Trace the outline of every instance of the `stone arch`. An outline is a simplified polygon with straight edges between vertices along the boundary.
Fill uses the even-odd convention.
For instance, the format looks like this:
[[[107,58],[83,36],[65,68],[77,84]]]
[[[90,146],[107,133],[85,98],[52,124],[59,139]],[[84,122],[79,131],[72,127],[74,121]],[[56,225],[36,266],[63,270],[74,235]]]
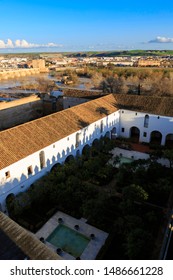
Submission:
[[[99,142],[99,139],[97,138],[95,138],[92,143],[92,146],[97,146]]]
[[[133,127],[130,128],[130,137],[133,141],[138,142],[139,142],[140,135],[140,131],[138,127],[133,126]]]
[[[153,144],[157,145],[161,145],[162,137],[162,136],[161,132],[154,130],[156,131],[152,131],[150,137],[150,143]]]
[[[11,193],[7,195],[6,200],[6,204],[8,200],[9,201],[10,201],[14,199],[15,197],[14,193]]]
[[[116,131],[116,127],[113,127],[111,131],[111,139],[116,139],[117,134]]]
[[[8,210],[10,210],[12,206],[14,199],[15,201],[15,197],[14,193],[9,193],[11,194],[8,194],[5,200],[6,205]]]
[[[61,167],[61,164],[59,163],[55,163],[57,164],[53,165],[50,171],[51,172],[56,172],[56,170],[57,170],[60,165]]]
[[[105,134],[106,139],[107,138],[110,138],[110,131],[107,131]]]
[[[165,140],[165,146],[167,146],[169,148],[173,148],[173,134],[169,133],[171,134],[167,134]]]
[[[70,163],[68,162],[74,161],[74,156],[72,155],[71,155],[67,156],[67,158],[65,159],[65,163]]]
[[[82,155],[87,158],[90,156],[91,148],[87,143],[83,148],[82,151]]]

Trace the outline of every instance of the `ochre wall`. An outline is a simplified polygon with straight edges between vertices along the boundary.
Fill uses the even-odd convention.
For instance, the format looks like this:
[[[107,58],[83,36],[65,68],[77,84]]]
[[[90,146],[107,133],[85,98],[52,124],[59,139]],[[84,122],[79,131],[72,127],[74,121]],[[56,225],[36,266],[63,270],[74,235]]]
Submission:
[[[35,96],[31,97],[24,98],[17,100],[9,102],[4,102],[0,103],[0,130],[3,130],[29,121],[43,116],[43,101],[39,98]]]

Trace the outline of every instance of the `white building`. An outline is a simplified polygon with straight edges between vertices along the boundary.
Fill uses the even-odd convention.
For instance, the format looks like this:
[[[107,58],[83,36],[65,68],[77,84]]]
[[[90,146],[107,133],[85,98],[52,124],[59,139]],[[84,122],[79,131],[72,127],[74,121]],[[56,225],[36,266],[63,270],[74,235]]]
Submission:
[[[92,144],[94,140],[106,135],[108,137],[114,138],[119,136],[124,137],[133,137],[138,138],[140,142],[155,142],[162,145],[173,141],[173,99],[169,98],[157,98],[151,97],[109,94],[109,95],[88,102],[18,126],[4,131],[0,132],[0,209],[5,210],[5,205],[6,199],[9,194],[16,194],[27,189],[31,184],[51,170],[54,165],[58,163],[62,163],[71,155],[75,156],[81,154],[84,147]]]

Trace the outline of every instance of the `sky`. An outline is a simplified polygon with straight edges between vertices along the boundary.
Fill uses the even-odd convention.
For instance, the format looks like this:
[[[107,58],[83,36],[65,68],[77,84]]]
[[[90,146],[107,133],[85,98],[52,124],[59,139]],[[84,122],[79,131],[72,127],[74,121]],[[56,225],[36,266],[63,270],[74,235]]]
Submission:
[[[121,1],[111,0],[85,0],[81,1],[53,0],[0,0],[0,53],[17,52],[36,52],[89,51],[129,50],[134,49],[147,49],[168,50],[173,49],[173,5],[171,0],[153,0],[138,1],[128,0]]]

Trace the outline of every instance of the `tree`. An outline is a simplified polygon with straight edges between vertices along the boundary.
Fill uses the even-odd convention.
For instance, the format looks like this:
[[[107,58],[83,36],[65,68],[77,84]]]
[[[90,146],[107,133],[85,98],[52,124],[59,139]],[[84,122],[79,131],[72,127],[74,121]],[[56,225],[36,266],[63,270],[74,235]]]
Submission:
[[[94,72],[91,79],[92,79],[92,82],[95,88],[99,88],[100,83],[103,81],[103,77],[101,73],[97,72]]]
[[[123,191],[123,197],[125,200],[129,200],[133,201],[135,200],[140,201],[144,201],[148,199],[148,194],[141,186],[133,184],[132,184],[129,186],[124,188]]]
[[[167,149],[163,151],[163,157],[169,160],[170,168],[172,168],[173,166],[173,150],[171,149],[169,150]]]
[[[110,76],[108,77],[100,83],[100,84],[99,88],[103,90],[103,92],[108,93],[125,93],[129,90],[128,89],[125,85],[124,79],[120,77],[116,77]]]
[[[34,89],[38,90],[40,97],[42,97],[43,98],[46,93],[49,93],[56,88],[57,88],[57,87],[54,81],[47,79],[38,78],[37,80],[36,78],[36,88]]]
[[[153,241],[152,235],[144,229],[140,228],[135,228],[127,235],[127,239],[124,245],[126,253],[129,259],[134,259],[132,260],[139,259],[148,259],[151,253],[149,252],[152,251]]]

